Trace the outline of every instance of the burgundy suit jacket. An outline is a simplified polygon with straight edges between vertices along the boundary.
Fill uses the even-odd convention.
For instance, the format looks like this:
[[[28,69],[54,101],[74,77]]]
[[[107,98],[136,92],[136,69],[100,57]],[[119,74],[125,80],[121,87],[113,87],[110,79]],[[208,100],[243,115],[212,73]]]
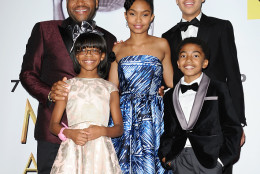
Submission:
[[[69,25],[73,21],[69,18],[63,21],[59,20],[55,21],[46,21],[35,24],[27,44],[25,54],[23,58],[22,69],[21,68],[20,79],[21,83],[28,93],[38,100],[39,104],[37,114],[37,118],[34,135],[36,140],[41,140],[53,143],[60,143],[60,139],[49,131],[49,125],[54,104],[48,105],[48,101],[47,97],[52,85],[64,77],[71,78],[76,75],[73,68],[73,63],[69,51],[72,45],[71,32],[67,30]],[[112,50],[113,44],[116,40],[116,37],[107,31],[97,26],[96,29],[104,33],[104,37],[108,46],[108,52]],[[66,113],[64,113],[61,121],[67,123]]]

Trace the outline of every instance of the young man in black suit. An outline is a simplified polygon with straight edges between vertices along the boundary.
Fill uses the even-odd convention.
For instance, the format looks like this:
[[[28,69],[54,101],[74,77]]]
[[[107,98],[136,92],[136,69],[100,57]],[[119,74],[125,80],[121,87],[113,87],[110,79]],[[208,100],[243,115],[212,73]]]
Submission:
[[[211,62],[208,67],[204,72],[212,79],[215,79],[226,83],[228,87],[236,112],[242,126],[246,126],[246,121],[244,107],[244,97],[240,71],[238,62],[237,58],[237,54],[232,24],[228,21],[206,16],[206,15],[201,12],[202,3],[206,0],[175,0],[180,9],[182,13],[182,18],[181,22],[176,25],[172,28],[163,34],[162,37],[168,40],[171,50],[171,54],[172,62],[174,70],[174,84],[178,84],[177,83],[184,74],[178,69],[177,63],[178,57],[177,47],[182,40],[188,37],[197,37],[206,42],[210,50]],[[232,164],[225,172],[232,174]],[[244,132],[241,141],[241,145],[243,145],[245,140]]]
[[[168,169],[172,169],[174,174],[222,174],[222,169],[233,163],[239,154],[240,146],[240,140],[242,133],[242,127],[236,114],[233,105],[226,83],[215,80],[211,80],[202,70],[208,66],[209,60],[209,52],[205,43],[197,38],[192,37],[186,39],[182,42],[177,50],[179,54],[177,63],[178,67],[184,75],[174,88],[169,90],[164,96],[164,132],[161,138],[160,147],[158,153],[164,167]]]

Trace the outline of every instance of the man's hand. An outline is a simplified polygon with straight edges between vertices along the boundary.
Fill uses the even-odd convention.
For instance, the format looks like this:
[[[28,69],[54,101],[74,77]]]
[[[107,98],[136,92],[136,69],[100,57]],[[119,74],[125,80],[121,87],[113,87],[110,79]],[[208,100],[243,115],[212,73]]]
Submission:
[[[125,42],[123,40],[119,40],[121,41],[114,42],[114,46],[115,45]]]
[[[243,127],[242,129],[242,135],[240,143],[240,147],[242,147],[245,143],[245,135]]]
[[[65,98],[68,94],[69,91],[67,87],[69,86],[65,81],[68,79],[65,77],[63,77],[62,81],[57,81],[59,82],[54,83],[51,89],[51,93],[50,96],[53,102],[55,102],[57,100],[65,100]]]
[[[173,167],[171,165],[171,162],[170,162],[166,163],[166,158],[165,160],[165,156],[162,160],[162,161],[164,164],[165,162],[167,166],[168,165],[169,167]]]
[[[165,163],[165,156],[162,160],[163,163]]]

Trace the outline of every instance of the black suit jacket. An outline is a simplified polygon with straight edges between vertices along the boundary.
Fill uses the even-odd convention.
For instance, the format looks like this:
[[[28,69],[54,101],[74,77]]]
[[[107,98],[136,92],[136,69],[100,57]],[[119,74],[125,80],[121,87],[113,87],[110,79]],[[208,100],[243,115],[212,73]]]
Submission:
[[[238,62],[237,58],[237,54],[232,24],[228,21],[206,16],[207,15],[202,14],[199,28],[197,37],[205,41],[210,49],[210,57],[209,64],[208,68],[204,71],[211,79],[215,79],[224,82],[226,82],[237,113],[239,119],[242,124],[246,125],[246,121],[244,107],[244,97],[240,71]],[[178,68],[177,63],[178,57],[177,48],[182,39],[180,30],[177,25],[172,28],[162,35],[162,37],[168,40],[170,46],[171,52],[171,57],[174,70],[174,84],[178,83],[183,74]]]
[[[170,89],[164,96],[164,103],[165,107],[164,112],[164,131],[160,141],[160,147],[158,153],[160,159],[165,157],[167,162],[173,160],[181,152],[185,145],[187,138],[189,139],[195,154],[199,162],[206,168],[212,168],[216,166],[218,157],[225,166],[232,163],[239,154],[240,144],[240,140],[242,133],[242,128],[235,112],[226,84],[222,82],[211,80],[204,74],[195,97],[194,104],[192,109],[190,118],[188,123],[187,123],[179,102],[179,97],[180,83],[177,84],[174,89]],[[164,162],[162,166],[166,166]]]
[[[72,20],[69,18],[63,21],[59,20],[55,21],[50,21],[40,22],[35,25],[27,44],[20,75],[20,79],[23,86],[28,92],[31,95],[39,101],[39,103],[35,128],[35,139],[46,141],[53,143],[61,143],[60,139],[49,131],[49,124],[54,105],[48,106],[47,103],[47,97],[52,85],[56,82],[64,77],[71,78],[76,75],[73,68],[73,63],[69,51],[72,45],[72,40],[71,33],[66,29],[71,23]],[[116,40],[115,36],[98,26],[97,29],[104,33],[104,37],[108,46],[108,51],[112,51],[113,44]],[[62,122],[68,123],[65,111],[62,118]]]

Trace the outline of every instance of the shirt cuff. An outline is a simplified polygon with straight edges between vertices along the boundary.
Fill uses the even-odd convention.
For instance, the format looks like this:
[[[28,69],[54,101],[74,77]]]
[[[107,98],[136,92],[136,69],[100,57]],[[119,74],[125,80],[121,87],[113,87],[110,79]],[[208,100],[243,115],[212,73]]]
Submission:
[[[218,158],[217,160],[221,165],[223,168],[224,166],[220,159]]]

